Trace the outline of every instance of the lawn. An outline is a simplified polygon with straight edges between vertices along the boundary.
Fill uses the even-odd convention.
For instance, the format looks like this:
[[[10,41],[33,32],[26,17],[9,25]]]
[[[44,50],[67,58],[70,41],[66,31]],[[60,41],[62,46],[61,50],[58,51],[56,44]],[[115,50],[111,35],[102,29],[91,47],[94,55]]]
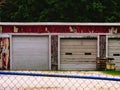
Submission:
[[[114,70],[116,71],[112,70],[109,71],[105,70],[107,71],[102,71],[102,73],[103,73],[116,76],[120,76],[120,70]]]

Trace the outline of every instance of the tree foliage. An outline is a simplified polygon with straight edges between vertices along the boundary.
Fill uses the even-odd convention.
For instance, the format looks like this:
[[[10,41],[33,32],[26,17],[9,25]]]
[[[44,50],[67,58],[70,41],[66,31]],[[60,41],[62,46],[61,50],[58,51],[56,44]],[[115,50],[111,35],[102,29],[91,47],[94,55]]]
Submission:
[[[6,4],[4,6],[0,6],[1,14],[0,13],[1,21],[4,22],[119,22],[120,20],[120,0],[63,0],[65,1],[61,0],[6,0]]]

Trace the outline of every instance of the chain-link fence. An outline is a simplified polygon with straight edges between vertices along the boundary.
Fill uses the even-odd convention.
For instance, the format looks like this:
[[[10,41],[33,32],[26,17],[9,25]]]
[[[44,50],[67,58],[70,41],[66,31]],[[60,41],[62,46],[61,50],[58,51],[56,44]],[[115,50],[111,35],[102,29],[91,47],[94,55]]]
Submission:
[[[0,90],[120,90],[120,77],[108,75],[104,74],[100,72],[94,71],[0,71]]]

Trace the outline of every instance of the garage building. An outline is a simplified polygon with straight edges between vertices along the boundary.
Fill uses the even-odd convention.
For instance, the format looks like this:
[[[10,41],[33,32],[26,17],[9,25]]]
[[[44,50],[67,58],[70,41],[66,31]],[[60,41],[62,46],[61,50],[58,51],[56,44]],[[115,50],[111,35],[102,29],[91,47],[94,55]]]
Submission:
[[[120,23],[68,23],[51,22],[33,23],[2,23],[4,22],[0,23],[0,69],[5,70],[97,70],[98,63],[100,63],[96,60],[99,58],[105,59],[106,58],[114,58],[115,67],[118,71],[120,68],[120,59],[119,61],[120,53]]]

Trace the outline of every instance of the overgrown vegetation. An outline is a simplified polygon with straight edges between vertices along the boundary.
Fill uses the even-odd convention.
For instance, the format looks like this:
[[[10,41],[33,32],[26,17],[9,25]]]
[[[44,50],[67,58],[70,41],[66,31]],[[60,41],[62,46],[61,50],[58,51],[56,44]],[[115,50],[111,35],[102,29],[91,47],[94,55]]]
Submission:
[[[120,70],[115,70],[117,71],[112,70],[108,70],[106,71],[102,71],[103,73],[111,75],[120,76]]]

